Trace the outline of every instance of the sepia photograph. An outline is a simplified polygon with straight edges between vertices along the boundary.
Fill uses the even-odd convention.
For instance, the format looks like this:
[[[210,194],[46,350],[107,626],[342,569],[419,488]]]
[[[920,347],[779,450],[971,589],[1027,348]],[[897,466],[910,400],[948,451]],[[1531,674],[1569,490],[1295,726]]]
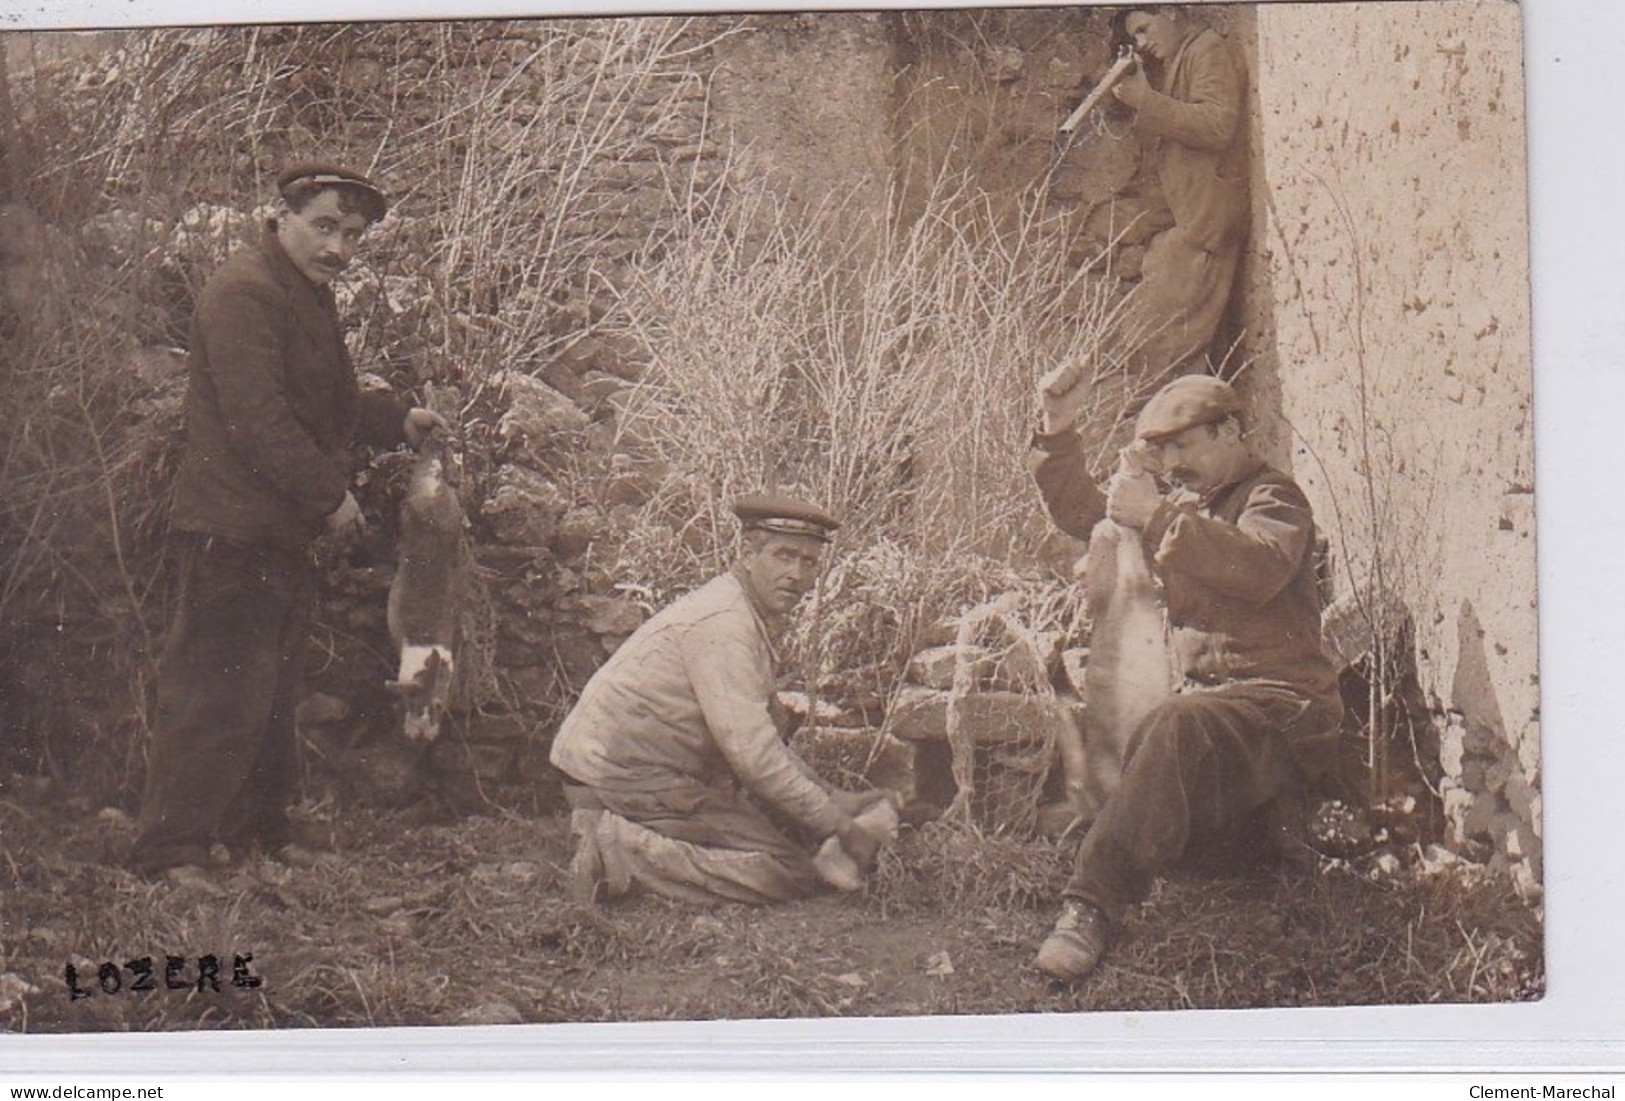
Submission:
[[[1338,2],[672,14],[0,31],[0,1032],[49,1034],[1044,1014],[1539,1002],[1547,992],[1523,12],[1504,0],[1357,0]]]

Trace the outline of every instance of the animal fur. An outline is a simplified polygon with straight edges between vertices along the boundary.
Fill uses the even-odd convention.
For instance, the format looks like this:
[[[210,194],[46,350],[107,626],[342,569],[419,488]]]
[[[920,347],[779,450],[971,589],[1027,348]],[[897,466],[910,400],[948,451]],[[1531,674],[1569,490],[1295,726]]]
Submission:
[[[1092,626],[1089,657],[1085,672],[1084,772],[1075,797],[1080,817],[1091,820],[1120,783],[1130,738],[1148,713],[1172,695],[1175,686],[1165,618],[1145,556],[1140,532],[1107,518],[1097,523],[1080,567]],[[1126,460],[1123,473],[1137,473]]]
[[[400,510],[398,561],[388,600],[388,625],[401,657],[396,679],[388,687],[402,698],[405,708],[404,732],[409,739],[435,740],[447,711],[452,688],[461,592],[467,568],[465,517],[450,478],[450,470],[444,442],[430,441],[420,450]]]

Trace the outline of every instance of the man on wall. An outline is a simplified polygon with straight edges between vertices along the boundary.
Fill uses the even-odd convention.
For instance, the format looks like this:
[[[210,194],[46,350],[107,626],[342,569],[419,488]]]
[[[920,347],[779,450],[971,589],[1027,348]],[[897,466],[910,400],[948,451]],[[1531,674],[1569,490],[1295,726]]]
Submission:
[[[289,168],[277,178],[281,207],[255,246],[235,254],[209,279],[200,298],[192,326],[185,411],[186,441],[171,513],[173,547],[179,566],[178,603],[160,666],[155,729],[132,867],[146,874],[199,875],[213,845],[285,855],[292,838],[287,810],[297,776],[294,718],[316,577],[310,546],[323,532],[346,536],[360,529],[363,516],[349,487],[353,444],[415,443],[445,422],[430,410],[405,407],[385,395],[361,394],[328,285],[346,268],[367,229],[385,215],[386,197],[366,176],[332,164],[305,164]]]
[[[1131,362],[1160,371],[1147,390],[1175,375],[1201,369],[1230,296],[1248,218],[1244,113],[1246,90],[1243,64],[1223,37],[1171,6],[1158,5],[1126,11],[1113,20],[1121,37],[1132,43],[1141,61],[1111,90],[1117,99],[1136,111],[1134,127],[1150,139],[1146,148],[1156,184],[1147,216],[1162,229],[1149,241],[1128,324],[1128,337],[1138,348]]]
[[[807,502],[779,495],[740,498],[734,509],[743,527],[740,556],[733,568],[668,606],[640,627],[593,677],[555,738],[550,760],[574,783],[567,789],[578,846],[571,868],[573,893],[583,902],[624,894],[634,883],[661,895],[692,901],[766,903],[804,897],[824,887],[811,847],[832,837],[859,866],[872,861],[885,834],[865,811],[886,797],[884,792],[851,793],[832,788],[785,744],[774,716],[776,657],[774,637],[818,576],[822,550],[839,524],[826,512]]]
[[[1240,399],[1229,385],[1209,375],[1189,375],[1172,380],[1147,402],[1135,425],[1136,445],[1169,488],[1164,494],[1150,474],[1117,475],[1103,494],[1087,467],[1076,423],[1082,386],[1056,394],[1053,377],[1039,384],[1044,420],[1036,437],[1035,477],[1052,518],[1063,530],[1083,538],[1104,515],[1139,534],[1165,603],[1175,661],[1185,678],[1177,693],[1151,710],[1129,736],[1121,779],[1082,839],[1060,914],[1036,961],[1041,971],[1063,980],[1078,980],[1093,971],[1106,947],[1111,926],[1124,907],[1145,897],[1155,874],[1178,861],[1192,843],[1222,833],[1253,813],[1285,810],[1329,766],[1342,709],[1335,668],[1322,649],[1314,557],[1315,525],[1307,499],[1291,479],[1254,456],[1247,441]],[[1289,831],[1301,825],[1282,813],[1275,827]],[[1291,843],[1291,832],[1274,835],[1277,843]]]

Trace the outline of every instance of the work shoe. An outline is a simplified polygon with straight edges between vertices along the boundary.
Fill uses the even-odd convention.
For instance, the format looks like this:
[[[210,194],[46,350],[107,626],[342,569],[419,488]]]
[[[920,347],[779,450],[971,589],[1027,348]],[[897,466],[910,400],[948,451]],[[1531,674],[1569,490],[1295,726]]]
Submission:
[[[1067,900],[1051,932],[1040,947],[1035,963],[1046,974],[1061,981],[1073,982],[1084,978],[1094,970],[1106,948],[1108,939],[1108,919],[1100,909],[1089,903],[1076,900]]]

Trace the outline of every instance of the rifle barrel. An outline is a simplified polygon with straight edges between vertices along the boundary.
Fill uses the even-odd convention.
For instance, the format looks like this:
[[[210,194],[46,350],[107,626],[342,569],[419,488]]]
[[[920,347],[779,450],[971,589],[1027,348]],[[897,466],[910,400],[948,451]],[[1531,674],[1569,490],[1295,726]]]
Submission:
[[[1126,73],[1135,61],[1135,55],[1132,50],[1124,50],[1105,75],[1090,93],[1059,127],[1059,133],[1070,134]]]

